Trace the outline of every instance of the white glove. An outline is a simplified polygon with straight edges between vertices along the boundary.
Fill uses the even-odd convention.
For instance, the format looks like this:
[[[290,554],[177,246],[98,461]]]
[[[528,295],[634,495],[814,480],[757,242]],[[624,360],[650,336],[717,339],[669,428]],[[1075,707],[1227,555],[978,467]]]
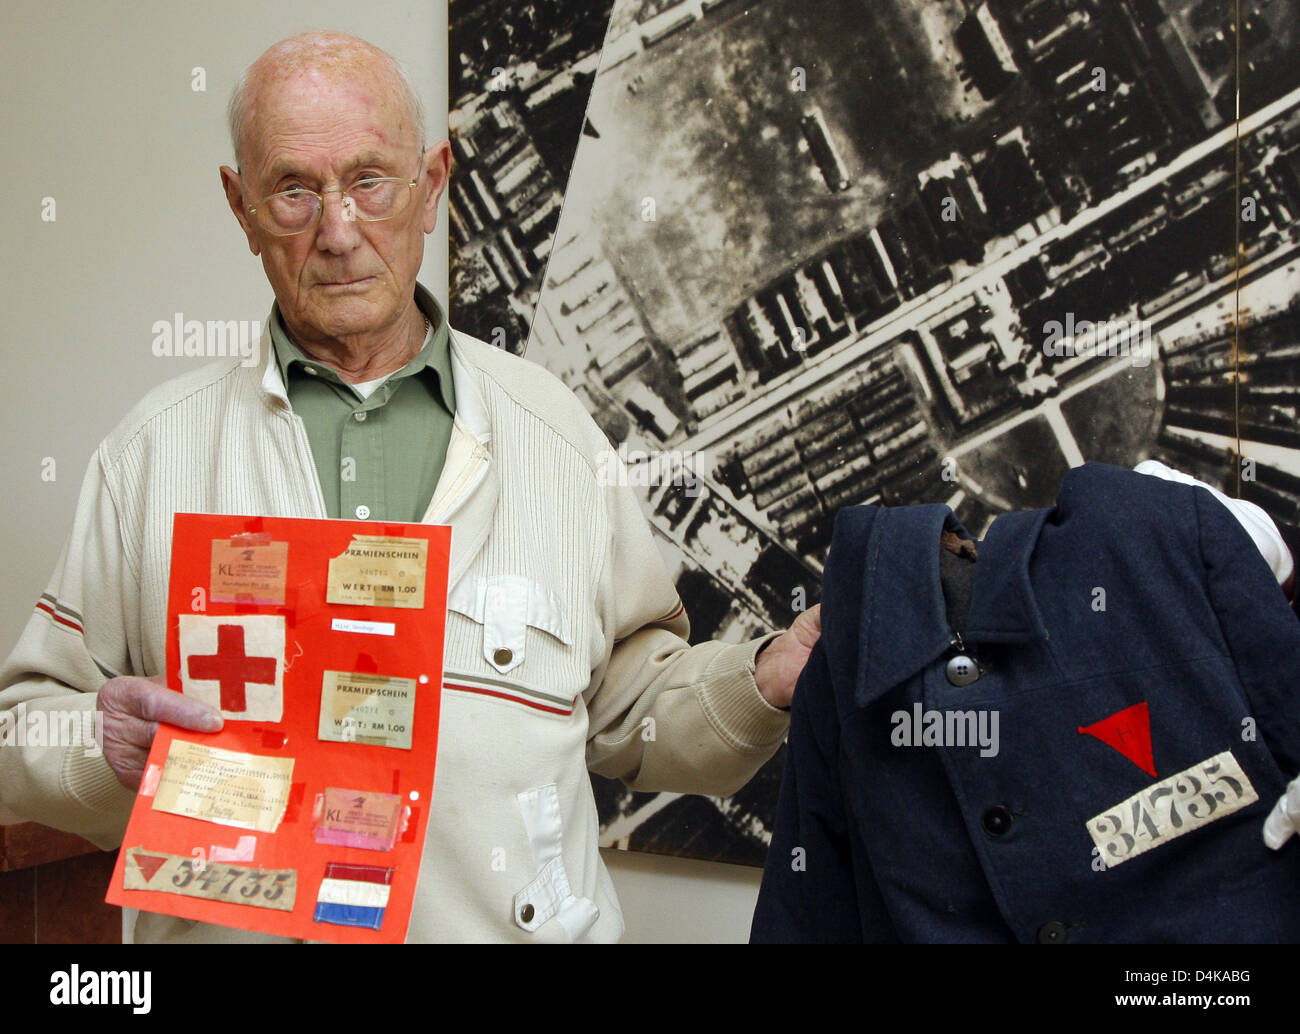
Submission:
[[[1155,460],[1146,460],[1135,466],[1134,471],[1185,484],[1196,485],[1205,488],[1226,506],[1250,536],[1280,585],[1285,585],[1294,570],[1294,562],[1290,552],[1271,518],[1257,505],[1245,500],[1230,498],[1220,491],[1201,481]]]
[[[1278,802],[1268,817],[1264,827],[1264,841],[1269,848],[1277,850],[1295,833],[1300,830],[1300,777],[1291,782],[1286,792]]]

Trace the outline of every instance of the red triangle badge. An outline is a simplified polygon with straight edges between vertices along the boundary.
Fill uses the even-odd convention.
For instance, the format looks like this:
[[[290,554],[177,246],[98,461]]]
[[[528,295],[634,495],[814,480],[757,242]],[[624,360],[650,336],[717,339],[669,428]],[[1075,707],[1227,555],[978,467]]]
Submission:
[[[157,872],[167,861],[167,857],[146,854],[139,852],[135,852],[130,856],[141,872],[146,882],[150,881]]]
[[[1090,735],[1118,751],[1153,778],[1157,775],[1154,764],[1150,730],[1149,704],[1143,702],[1124,709],[1092,725],[1077,728],[1079,733]]]

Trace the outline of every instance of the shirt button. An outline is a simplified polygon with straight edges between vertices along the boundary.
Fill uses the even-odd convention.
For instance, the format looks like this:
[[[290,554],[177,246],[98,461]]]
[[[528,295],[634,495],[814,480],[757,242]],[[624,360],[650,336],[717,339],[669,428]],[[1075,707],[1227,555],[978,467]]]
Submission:
[[[355,514],[358,520],[365,520],[369,518],[371,512],[369,507],[365,504],[361,504],[356,507]]]
[[[367,417],[367,413],[364,411],[359,411],[354,413],[354,419],[358,422],[364,422]]]
[[[960,687],[969,685],[979,679],[979,667],[973,659],[965,655],[957,655],[949,660],[946,667],[946,677],[952,685]]]
[[[524,904],[520,910],[520,918],[522,922],[527,923],[531,922],[535,913],[534,907],[530,904]]]
[[[503,667],[509,664],[513,657],[512,651],[507,648],[498,648],[493,653],[493,660],[496,665]]]
[[[1009,831],[1013,822],[1013,818],[1009,810],[1003,806],[999,805],[990,808],[982,815],[982,824],[984,829],[991,837],[1001,837]]]
[[[1058,921],[1050,921],[1043,924],[1037,932],[1037,941],[1041,944],[1056,944],[1065,943],[1068,938],[1068,929],[1065,923]]]
[[[306,373],[315,376],[318,372],[316,368],[311,366],[305,366],[304,368]]]

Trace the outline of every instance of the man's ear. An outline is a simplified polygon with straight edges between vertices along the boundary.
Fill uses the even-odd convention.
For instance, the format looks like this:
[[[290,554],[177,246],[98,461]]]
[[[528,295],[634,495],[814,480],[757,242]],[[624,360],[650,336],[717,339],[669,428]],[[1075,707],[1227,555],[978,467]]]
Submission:
[[[250,250],[255,256],[260,254],[260,246],[257,240],[254,225],[245,208],[242,179],[238,172],[228,166],[220,166],[221,179],[228,203],[246,236]]]
[[[449,179],[451,162],[451,151],[449,141],[443,140],[428,148],[424,154],[424,167],[428,176],[430,190],[425,202],[423,217],[423,229],[426,234],[431,233],[436,225],[438,205]]]

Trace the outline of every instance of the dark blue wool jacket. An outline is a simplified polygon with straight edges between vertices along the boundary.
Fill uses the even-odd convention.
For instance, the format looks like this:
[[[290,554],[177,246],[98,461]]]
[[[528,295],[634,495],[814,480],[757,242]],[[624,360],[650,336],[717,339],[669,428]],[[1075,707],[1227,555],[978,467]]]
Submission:
[[[838,514],[823,582],[822,635],[797,686],[778,816],[751,933],[752,941],[1060,942],[1300,941],[1300,839],[1273,853],[1262,842],[1263,821],[1300,766],[1300,626],[1260,554],[1232,515],[1205,490],[1097,463],[1067,473],[1054,508],[997,517],[978,553],[967,628],[958,647],[946,617],[937,546],[943,528],[966,534],[945,505],[847,508]],[[979,666],[978,678],[962,686],[949,677],[949,661],[960,653]]]

